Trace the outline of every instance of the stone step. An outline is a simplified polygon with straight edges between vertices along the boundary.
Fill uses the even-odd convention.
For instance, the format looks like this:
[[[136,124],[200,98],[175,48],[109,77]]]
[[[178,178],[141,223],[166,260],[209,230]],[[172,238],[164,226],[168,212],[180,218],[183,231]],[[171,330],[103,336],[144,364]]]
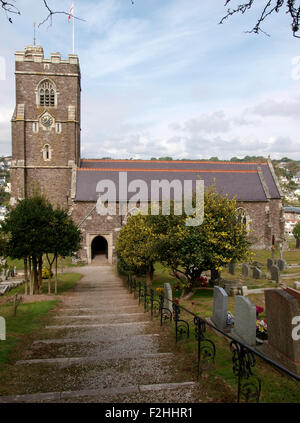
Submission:
[[[67,342],[60,342],[60,339],[48,340],[46,342],[42,342],[32,344],[31,348],[23,354],[22,360],[57,358],[88,357],[107,357],[109,358],[122,356],[129,356],[136,355],[141,356],[146,353],[156,353],[158,349],[158,336],[140,335],[133,335],[125,337],[116,337],[109,333],[105,336],[103,336],[102,331],[98,335],[91,338],[84,337],[84,341],[79,338],[66,339]]]
[[[40,364],[44,365],[55,364],[61,364],[65,366],[63,367],[79,364],[103,364],[103,361],[110,360],[120,360],[137,359],[135,358],[144,359],[150,359],[165,358],[172,357],[174,353],[161,353],[137,354],[134,352],[130,355],[126,354],[123,355],[119,353],[116,357],[112,356],[109,352],[109,356],[104,354],[100,355],[96,357],[69,357],[51,358],[43,359],[21,360],[16,362],[16,365],[29,365]]]
[[[53,392],[29,394],[25,395],[5,396],[0,397],[0,403],[19,403],[52,402],[58,402],[69,399],[91,398],[95,398],[101,401],[102,397],[116,396],[136,393],[137,394],[144,393],[152,391],[163,392],[171,390],[181,391],[188,388],[189,389],[198,388],[199,384],[196,382],[184,382],[180,383],[166,383],[162,384],[136,385],[132,385],[107,389],[90,389],[74,391],[69,391]]]
[[[97,338],[92,340],[90,338],[86,337],[82,337],[80,338],[70,338],[52,339],[38,340],[34,341],[32,345],[43,344],[64,344],[81,343],[98,344]],[[116,342],[121,341],[125,339],[136,338],[158,337],[161,335],[157,334],[140,334],[142,335],[137,335],[129,337],[118,338],[114,338],[112,339]]]
[[[145,313],[139,313],[113,314],[107,314],[87,315],[71,315],[55,316],[52,318],[57,319],[92,319],[111,318],[116,318],[144,316],[145,316]]]
[[[132,322],[116,323],[112,323],[92,324],[72,325],[55,325],[47,326],[44,328],[49,329],[56,329],[54,330],[61,329],[86,329],[93,328],[114,327],[118,327],[134,325],[145,325],[151,323],[148,321],[141,321],[139,322]]]

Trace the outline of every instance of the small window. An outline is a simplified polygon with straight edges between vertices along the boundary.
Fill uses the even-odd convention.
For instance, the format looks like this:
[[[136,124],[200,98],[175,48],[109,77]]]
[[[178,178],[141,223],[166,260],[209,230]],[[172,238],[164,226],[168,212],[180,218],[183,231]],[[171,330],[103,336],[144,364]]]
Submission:
[[[33,125],[33,131],[34,133],[38,133],[39,131],[39,127],[38,122],[34,122]]]
[[[52,154],[52,150],[48,144],[46,144],[43,148],[42,150],[43,156],[44,161],[50,161],[51,159]]]
[[[56,131],[57,133],[61,133],[62,131],[62,127],[61,123],[56,123]]]
[[[54,107],[56,103],[56,95],[54,85],[49,81],[45,81],[40,85],[39,90],[39,104],[40,106],[49,107]]]

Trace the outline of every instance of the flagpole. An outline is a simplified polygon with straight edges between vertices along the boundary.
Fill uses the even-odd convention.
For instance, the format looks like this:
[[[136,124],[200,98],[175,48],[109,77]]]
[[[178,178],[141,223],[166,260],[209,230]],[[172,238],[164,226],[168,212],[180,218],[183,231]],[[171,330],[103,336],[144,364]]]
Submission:
[[[75,54],[75,25],[74,10],[74,0],[72,4],[73,8],[73,32],[72,30],[73,34],[72,36],[73,40],[73,54]]]

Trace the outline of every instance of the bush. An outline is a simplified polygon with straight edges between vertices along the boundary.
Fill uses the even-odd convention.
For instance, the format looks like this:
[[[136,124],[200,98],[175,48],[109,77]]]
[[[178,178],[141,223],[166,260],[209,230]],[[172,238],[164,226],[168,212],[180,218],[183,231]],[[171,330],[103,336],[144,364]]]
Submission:
[[[49,276],[53,277],[53,272],[51,271],[51,276],[50,274],[50,269],[46,268],[43,268],[42,271],[42,279],[48,279],[51,277]]]

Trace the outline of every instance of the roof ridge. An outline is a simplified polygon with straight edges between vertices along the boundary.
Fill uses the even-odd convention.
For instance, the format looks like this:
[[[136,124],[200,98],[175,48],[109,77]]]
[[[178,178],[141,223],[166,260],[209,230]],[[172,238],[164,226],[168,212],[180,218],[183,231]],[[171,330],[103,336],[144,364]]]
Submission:
[[[162,169],[132,168],[85,168],[81,167],[76,169],[79,171],[87,171],[110,172],[165,172],[184,172],[189,173],[187,172],[193,173],[197,172],[202,173],[258,173],[258,170],[251,170],[229,169]]]
[[[144,160],[140,160],[136,159],[132,160],[128,159],[81,159],[81,162],[122,162],[143,163],[192,163],[219,164],[229,164],[238,165],[242,164],[247,165],[251,164],[256,165],[266,165],[269,163],[265,162],[243,162],[221,161],[215,161],[203,160],[205,161],[197,160]]]

